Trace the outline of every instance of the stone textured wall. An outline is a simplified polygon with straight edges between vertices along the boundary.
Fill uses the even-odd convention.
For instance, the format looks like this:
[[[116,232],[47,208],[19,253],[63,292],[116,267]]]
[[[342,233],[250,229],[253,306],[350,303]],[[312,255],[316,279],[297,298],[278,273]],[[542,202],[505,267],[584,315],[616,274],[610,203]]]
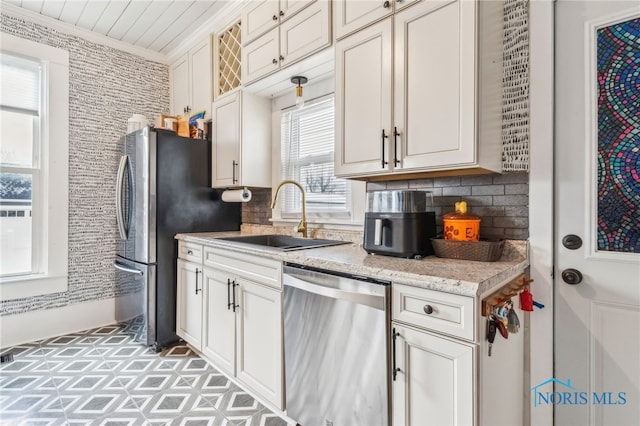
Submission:
[[[126,131],[128,118],[134,113],[145,114],[150,121],[155,115],[169,112],[169,86],[168,67],[110,47],[98,44],[31,22],[0,14],[0,32],[9,34],[69,51],[69,117],[69,284],[67,292],[43,296],[0,302],[0,315],[4,315],[51,308],[117,296],[123,289],[115,289],[115,273],[112,265],[115,254],[116,231],[114,193],[116,174],[115,161],[117,156],[116,143]]]
[[[434,198],[434,208],[438,233],[442,233],[442,215],[454,211],[455,202],[463,200],[468,203],[469,211],[481,217],[481,237],[514,239],[519,240],[524,240],[528,238],[528,173],[511,173],[507,174],[495,174],[424,179],[375,183],[367,184],[367,190],[402,189],[419,189],[433,192]]]
[[[529,33],[528,18],[529,0],[504,0],[503,35],[503,70],[502,141],[503,147],[502,168],[503,172],[529,171]]]

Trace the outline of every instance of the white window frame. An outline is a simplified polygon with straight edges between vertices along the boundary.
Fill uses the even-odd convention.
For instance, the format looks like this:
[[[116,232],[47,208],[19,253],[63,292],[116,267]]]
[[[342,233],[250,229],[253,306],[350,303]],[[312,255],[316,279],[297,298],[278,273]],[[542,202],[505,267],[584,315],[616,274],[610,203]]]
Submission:
[[[40,192],[33,194],[33,208],[39,208],[43,213],[41,222],[33,224],[34,240],[33,250],[38,250],[34,267],[38,270],[29,275],[11,276],[0,278],[0,301],[22,298],[67,291],[68,285],[68,181],[69,129],[69,56],[67,51],[2,33],[2,41],[1,50],[9,54],[37,60],[43,63],[42,78],[43,82],[40,136]]]
[[[366,189],[366,183],[349,179],[350,191],[350,210],[348,214],[342,213],[336,214],[307,212],[307,222],[317,228],[323,228],[353,230],[363,230]],[[272,101],[272,172],[273,192],[282,179],[281,160],[281,112],[295,105],[295,88],[293,85],[290,91]],[[315,83],[305,85],[303,92],[305,100],[318,99],[330,95],[334,92],[333,79],[328,79]],[[283,215],[281,208],[282,204],[278,202],[272,212],[272,223],[277,226],[292,226],[300,222],[300,215],[293,217],[289,214]],[[278,196],[284,196],[284,190]]]

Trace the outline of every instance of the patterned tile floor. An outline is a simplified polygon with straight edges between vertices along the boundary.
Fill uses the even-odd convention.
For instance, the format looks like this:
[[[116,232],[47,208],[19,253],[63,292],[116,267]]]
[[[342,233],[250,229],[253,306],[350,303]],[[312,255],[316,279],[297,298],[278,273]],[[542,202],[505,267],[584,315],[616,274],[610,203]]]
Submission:
[[[137,425],[206,425],[283,426],[287,423],[210,365],[185,345],[174,346],[158,354],[135,342],[127,332],[124,325],[114,325],[12,347],[14,361],[0,365],[0,425],[105,425],[114,426]]]

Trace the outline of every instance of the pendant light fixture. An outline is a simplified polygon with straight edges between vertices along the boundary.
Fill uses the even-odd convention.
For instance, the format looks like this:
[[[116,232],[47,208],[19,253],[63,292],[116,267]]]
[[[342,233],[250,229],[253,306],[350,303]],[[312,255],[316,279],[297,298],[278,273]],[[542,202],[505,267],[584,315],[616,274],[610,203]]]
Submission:
[[[297,85],[296,90],[296,101],[295,103],[296,107],[300,108],[304,106],[303,90],[302,85],[308,82],[307,78],[303,76],[295,76],[291,78],[291,83],[295,84]]]

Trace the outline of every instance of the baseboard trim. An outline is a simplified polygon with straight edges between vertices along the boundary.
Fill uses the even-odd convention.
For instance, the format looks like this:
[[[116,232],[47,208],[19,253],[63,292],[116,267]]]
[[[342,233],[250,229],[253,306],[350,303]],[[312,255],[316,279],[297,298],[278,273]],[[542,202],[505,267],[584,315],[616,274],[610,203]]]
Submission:
[[[128,320],[141,314],[143,309],[139,292],[124,296],[70,305],[64,307],[34,311],[20,314],[0,316],[0,348],[4,348],[89,329]]]

